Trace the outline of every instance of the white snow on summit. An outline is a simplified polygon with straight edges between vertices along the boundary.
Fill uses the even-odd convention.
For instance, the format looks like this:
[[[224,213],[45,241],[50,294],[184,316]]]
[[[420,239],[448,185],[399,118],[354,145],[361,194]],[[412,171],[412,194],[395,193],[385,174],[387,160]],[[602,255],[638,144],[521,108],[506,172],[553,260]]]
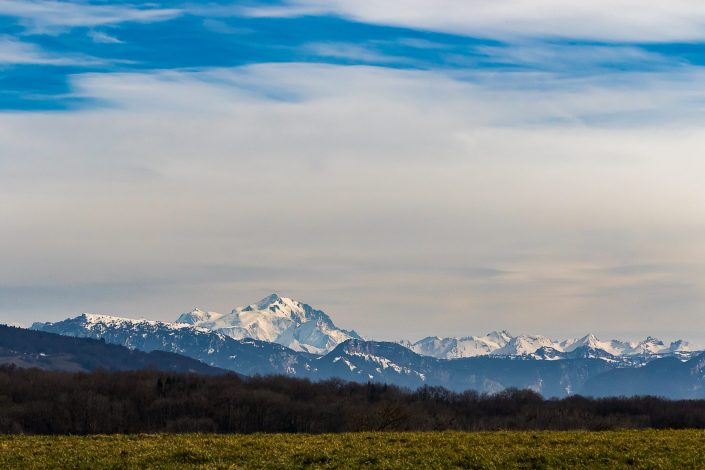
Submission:
[[[400,343],[418,354],[429,356],[448,359],[486,355],[491,354],[507,345],[512,338],[510,334],[504,330],[500,332],[493,332],[483,336],[473,336],[457,338],[441,338],[437,336],[431,337],[427,337],[415,343],[405,342]]]
[[[143,336],[159,330],[186,333],[185,329],[190,329],[193,334],[216,332],[220,337],[227,336],[237,340],[250,339],[276,343],[294,350],[320,355],[326,354],[342,343],[350,339],[363,339],[353,330],[348,331],[337,327],[326,313],[292,299],[273,294],[254,304],[237,308],[226,314],[196,309],[179,316],[175,323],[162,322],[153,320],[124,318],[108,315],[85,313],[69,320],[81,331],[90,331],[96,338],[116,329],[126,333],[140,331]],[[443,359],[454,359],[479,356],[522,357],[546,360],[555,360],[567,358],[598,358],[608,361],[622,359],[639,361],[644,358],[670,355],[685,360],[703,348],[682,340],[666,343],[650,336],[641,341],[602,340],[591,334],[578,338],[556,340],[540,335],[513,335],[504,330],[492,332],[482,336],[448,337],[429,336],[416,342],[400,341],[400,344],[418,354]]]
[[[115,316],[106,314],[87,313],[83,313],[72,319],[80,324],[86,329],[104,329],[107,327],[116,327],[128,329],[137,326],[148,326],[154,328],[160,328],[174,330],[191,329],[195,331],[206,332],[210,330],[183,323],[173,323],[154,320],[150,320],[143,318],[138,319]]]
[[[357,333],[338,328],[327,314],[295,300],[275,294],[271,294],[258,302],[244,307],[239,307],[226,314],[205,311],[198,309],[183,314],[175,321],[206,328],[225,334],[235,339],[251,338],[280,344],[295,350],[319,354],[325,354],[341,343],[352,338],[361,339]]]
[[[652,337],[648,337],[642,341],[599,340],[593,333],[583,337],[556,341],[547,337],[538,335],[525,335],[513,336],[506,331],[488,333],[484,336],[452,337],[445,338],[433,337],[426,337],[414,343],[407,341],[399,342],[416,353],[443,359],[450,359],[490,355],[497,356],[527,356],[532,355],[542,348],[559,353],[570,353],[579,348],[586,348],[605,352],[611,355],[620,357],[625,356],[650,355],[684,353],[703,350],[681,339],[668,344]]]

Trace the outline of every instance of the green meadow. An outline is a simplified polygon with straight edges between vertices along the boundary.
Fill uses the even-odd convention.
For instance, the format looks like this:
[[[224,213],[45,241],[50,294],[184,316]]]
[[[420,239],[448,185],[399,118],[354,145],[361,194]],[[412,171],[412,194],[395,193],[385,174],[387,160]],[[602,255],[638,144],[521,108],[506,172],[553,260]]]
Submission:
[[[92,436],[0,436],[0,468],[71,469],[122,468],[334,468],[471,468],[475,469],[534,468],[680,468],[705,468],[705,431],[694,430],[641,431],[569,432],[499,432],[361,433],[326,435],[276,434],[236,435],[184,434]]]

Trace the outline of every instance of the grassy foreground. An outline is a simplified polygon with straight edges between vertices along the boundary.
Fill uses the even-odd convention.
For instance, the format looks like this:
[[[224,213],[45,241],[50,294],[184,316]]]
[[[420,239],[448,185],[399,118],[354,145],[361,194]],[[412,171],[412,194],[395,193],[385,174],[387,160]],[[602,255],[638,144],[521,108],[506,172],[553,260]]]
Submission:
[[[197,468],[415,468],[705,468],[705,431],[650,431],[569,432],[494,432],[472,433],[450,432],[422,433],[364,433],[329,435],[132,435],[75,437],[71,436],[0,436],[0,468],[173,468],[177,466]]]

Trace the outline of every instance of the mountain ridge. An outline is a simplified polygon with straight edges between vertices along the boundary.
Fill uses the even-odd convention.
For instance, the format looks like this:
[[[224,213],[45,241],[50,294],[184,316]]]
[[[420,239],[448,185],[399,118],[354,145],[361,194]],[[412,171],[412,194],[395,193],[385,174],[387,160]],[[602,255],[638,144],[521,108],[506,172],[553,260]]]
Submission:
[[[167,372],[196,373],[209,375],[226,373],[226,370],[213,367],[187,356],[157,350],[148,352],[131,349],[121,345],[111,344],[102,339],[82,338],[74,337],[47,332],[30,330],[6,325],[0,325],[0,365],[13,365],[26,368],[37,368],[47,370],[60,370],[76,372],[90,371],[98,369],[110,371],[151,370],[158,370]]]
[[[688,356],[704,350],[682,339],[672,341],[668,346],[662,341],[650,336],[641,341],[600,340],[592,333],[579,338],[556,340],[540,335],[512,335],[505,330],[488,333],[483,336],[446,337],[428,336],[414,343],[405,339],[398,342],[418,353],[444,359],[452,359],[464,357],[489,356],[511,356],[532,355],[543,348],[550,348],[561,354],[570,353],[579,348],[586,347],[593,350],[600,350],[612,356],[619,357],[676,355],[677,356]]]
[[[245,306],[235,308],[225,314],[197,308],[179,315],[175,322],[157,322],[173,329],[192,327],[202,332],[216,332],[237,340],[249,338],[280,345],[295,351],[323,356],[348,339],[365,339],[354,330],[347,330],[337,327],[328,314],[299,301],[273,293],[259,301]],[[542,335],[512,335],[508,330],[496,330],[481,336],[466,336],[450,337],[428,336],[417,341],[401,340],[396,342],[419,354],[440,359],[452,359],[483,356],[512,357],[517,356],[556,360],[590,354],[608,359],[631,361],[641,358],[642,363],[650,358],[670,356],[686,359],[705,349],[681,339],[674,340],[668,344],[651,336],[639,341],[627,341],[615,339],[602,340],[592,333],[581,337],[555,340]],[[108,323],[141,322],[144,326],[155,325],[156,320],[137,319],[101,314],[83,313],[87,322],[93,322],[97,325]]]
[[[107,342],[145,351],[160,350],[189,356],[212,366],[235,371],[246,375],[263,374],[284,374],[297,371],[297,367],[313,356],[303,352],[296,352],[278,344],[251,339],[235,340],[221,333],[182,323],[172,323],[149,320],[135,320],[91,314],[81,314],[76,317],[53,323],[34,323],[32,329],[70,336],[99,339],[103,339]],[[237,367],[232,366],[237,361]]]

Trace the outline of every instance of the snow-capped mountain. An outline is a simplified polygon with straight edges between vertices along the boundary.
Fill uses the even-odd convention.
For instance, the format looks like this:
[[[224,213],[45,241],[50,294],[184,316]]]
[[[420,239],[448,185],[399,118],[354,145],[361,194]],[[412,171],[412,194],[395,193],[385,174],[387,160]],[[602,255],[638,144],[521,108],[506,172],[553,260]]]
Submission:
[[[351,338],[362,339],[356,332],[338,328],[327,314],[308,305],[289,298],[272,294],[258,302],[244,307],[239,307],[226,314],[205,311],[197,309],[181,315],[176,322],[205,328],[219,332],[235,339],[251,338],[280,344],[294,350],[318,354],[325,354],[341,343]]]
[[[414,388],[422,385],[441,386],[454,390],[474,389],[483,392],[496,392],[508,387],[530,388],[547,396],[564,396],[576,393],[606,394],[611,390],[609,377],[617,377],[623,390],[648,393],[651,379],[664,377],[671,371],[681,371],[677,384],[663,390],[664,395],[676,397],[705,396],[705,355],[695,346],[680,340],[667,344],[650,336],[642,341],[602,340],[593,335],[558,341],[541,335],[513,335],[506,331],[497,331],[485,335],[453,338],[428,337],[414,343],[407,341],[396,343],[362,340],[357,333],[338,328],[327,314],[300,302],[273,294],[255,304],[238,308],[227,314],[196,310],[181,315],[175,323],[92,314],[84,314],[56,323],[35,323],[31,328],[68,336],[95,338],[141,351],[167,351],[187,356],[213,366],[247,375],[281,374],[318,380],[332,378],[362,382],[381,382]],[[640,377],[639,386],[630,388],[631,377]],[[636,371],[643,368],[646,372],[616,372],[612,371]]]
[[[641,341],[622,341],[613,339],[605,341],[600,340],[594,334],[590,334],[578,339],[563,341],[559,343],[562,352],[570,352],[585,347],[590,349],[603,351],[617,357],[634,356],[645,356],[654,355],[658,356],[667,355],[681,355],[686,356],[702,349],[692,344],[682,340],[673,341],[669,344],[650,336]]]
[[[555,340],[539,335],[523,335],[513,336],[506,331],[488,333],[484,336],[473,336],[453,338],[428,337],[413,343],[404,340],[399,343],[420,354],[443,359],[451,359],[480,356],[530,356],[536,359],[557,359],[576,356],[575,352],[586,357],[610,357],[653,356],[675,355],[687,357],[703,349],[680,339],[669,344],[649,336],[642,341],[599,340],[595,335],[590,334],[580,338],[561,340]]]
[[[438,358],[449,359],[487,355],[492,354],[497,351],[506,346],[513,337],[506,331],[493,332],[483,336],[472,336],[456,338],[441,338],[437,336],[427,337],[415,343],[407,341],[402,341],[401,344],[419,354]]]
[[[534,353],[538,348],[551,348],[558,349],[553,341],[546,337],[538,335],[518,335],[520,336],[511,337],[507,344],[492,353],[493,355],[510,356],[520,356]]]
[[[581,391],[585,382],[615,368],[616,364],[593,358],[566,359],[562,361],[534,360],[527,358],[484,356],[446,360],[418,354],[397,343],[351,340],[341,344],[328,354],[315,360],[316,376],[320,378],[335,377],[361,382],[383,382],[414,388],[424,385],[441,386],[453,390],[473,389],[481,392],[494,393],[509,387],[529,388],[548,396],[564,396]]]
[[[53,323],[34,323],[33,329],[70,336],[102,339],[107,343],[120,344],[138,350],[176,352],[214,366],[248,375],[263,374],[279,374],[316,380],[335,378],[365,383],[369,381],[415,388],[422,385],[442,386],[458,391],[470,388],[484,392],[496,392],[508,387],[532,388],[549,396],[562,396],[580,388],[587,379],[613,369],[613,364],[594,359],[569,359],[562,361],[518,360],[510,358],[478,357],[444,360],[418,354],[398,344],[350,339],[340,344],[327,354],[322,356],[292,350],[278,344],[249,339],[237,340],[218,332],[181,323],[177,324],[145,320],[134,320],[103,315],[84,314],[70,319]]]
[[[164,351],[176,353],[199,360],[209,365],[247,375],[258,374],[293,374],[306,370],[311,359],[315,356],[305,353],[297,352],[277,344],[250,339],[236,340],[221,333],[183,323],[169,323],[142,319],[138,320],[104,315],[86,313],[73,318],[53,323],[34,323],[32,329],[74,337],[102,339],[108,343],[117,344],[141,351]]]
[[[639,355],[617,357],[597,347],[603,344],[591,336],[555,343],[561,350],[548,346],[535,347],[546,343],[546,338],[533,336],[513,337],[505,332],[495,333],[473,339],[459,338],[461,346],[473,346],[482,356],[447,359],[418,354],[405,346],[395,343],[347,339],[323,356],[294,351],[279,344],[251,339],[238,340],[219,332],[189,324],[127,319],[102,315],[82,314],[77,317],[54,323],[35,323],[32,328],[69,336],[94,338],[144,351],[162,351],[173,352],[199,360],[210,365],[248,375],[280,374],[317,380],[332,378],[362,382],[381,382],[414,388],[424,385],[439,386],[458,391],[471,389],[483,392],[497,392],[509,387],[530,388],[548,397],[561,397],[576,393],[608,395],[617,390],[621,393],[650,393],[654,390],[673,398],[705,397],[705,354],[693,354],[689,361],[685,356],[663,357],[662,351],[687,348],[682,341],[667,345],[651,339],[629,345],[630,351],[657,351],[649,356]],[[426,344],[454,344],[436,338]],[[506,355],[487,353],[484,345],[494,352],[505,351]]]

